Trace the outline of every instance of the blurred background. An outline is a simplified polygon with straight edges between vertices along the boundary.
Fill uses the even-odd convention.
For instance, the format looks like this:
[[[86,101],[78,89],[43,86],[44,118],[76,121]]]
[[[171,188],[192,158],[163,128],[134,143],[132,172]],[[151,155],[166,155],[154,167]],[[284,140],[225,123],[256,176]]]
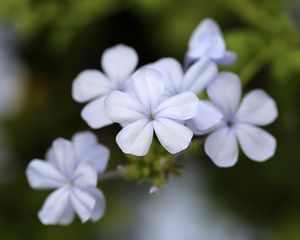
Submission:
[[[300,127],[300,29],[300,1],[296,0],[173,0],[71,0],[0,0],[0,239],[11,240],[27,239],[36,240],[60,239],[145,240],[300,240],[300,235]],[[121,43],[133,46],[140,56],[139,66],[167,56],[183,60],[190,34],[200,21],[207,17],[215,18],[222,28],[229,50],[237,52],[239,58],[235,65],[220,69],[234,71],[240,75],[246,91],[257,87],[263,88],[277,100],[280,114],[279,119],[267,129],[279,140],[276,156],[263,164],[253,162],[242,156],[235,167],[228,169],[217,168],[203,153],[202,147],[197,150],[194,158],[180,159],[184,168],[182,177],[171,178],[167,185],[158,195],[148,196],[149,185],[119,180],[99,183],[107,199],[107,211],[103,219],[96,223],[81,224],[78,219],[69,227],[45,227],[37,220],[37,213],[49,192],[35,191],[28,186],[24,171],[30,160],[34,158],[42,158],[53,140],[58,137],[70,138],[75,132],[90,129],[80,117],[81,105],[74,102],[71,97],[71,84],[77,73],[88,68],[100,69],[100,57],[105,48]],[[111,149],[112,155],[109,170],[127,161],[116,145],[114,138],[120,127],[116,125],[95,131],[100,141]]]

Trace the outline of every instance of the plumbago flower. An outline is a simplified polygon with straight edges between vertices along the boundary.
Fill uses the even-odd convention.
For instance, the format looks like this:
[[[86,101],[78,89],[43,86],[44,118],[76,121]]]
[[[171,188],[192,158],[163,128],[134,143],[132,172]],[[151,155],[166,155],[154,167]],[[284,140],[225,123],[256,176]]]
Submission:
[[[35,189],[57,189],[49,195],[38,215],[39,218],[42,223],[48,225],[58,224],[65,225],[69,224],[73,221],[74,213],[77,213],[83,223],[89,220],[96,221],[102,217],[105,209],[105,200],[103,194],[97,187],[98,174],[101,174],[105,169],[107,165],[109,157],[109,150],[105,147],[97,142],[96,136],[89,132],[82,132],[75,135],[71,141],[60,138],[54,141],[52,146],[48,152],[45,161],[36,159],[31,161],[27,168],[26,173],[30,186]]]
[[[205,142],[205,151],[215,164],[220,167],[228,167],[232,166],[237,162],[239,153],[238,148],[238,143],[246,156],[255,161],[261,162],[266,160],[274,155],[276,147],[276,139],[271,135],[257,126],[266,126],[271,123],[277,118],[278,114],[276,104],[274,100],[262,90],[254,90],[247,94],[240,104],[241,90],[241,82],[237,75],[225,72],[219,74],[218,78],[208,87],[208,94],[214,107],[222,113],[223,117],[222,122],[216,127],[210,130],[210,133]]]
[[[112,122],[107,117],[105,111],[104,102],[109,94],[114,90],[125,91],[130,85],[129,79],[137,65],[138,61],[138,55],[133,48],[120,44],[104,51],[101,61],[102,67],[105,74],[97,70],[85,70],[78,75],[73,82],[72,95],[74,100],[81,103],[89,102],[83,109],[81,113],[82,118],[86,121],[89,126],[93,128],[100,128],[112,124]]]
[[[184,73],[181,65],[176,59],[170,58],[164,58],[159,60],[152,64],[149,64],[148,67],[154,69],[158,71],[164,76],[165,86],[164,94],[167,96],[173,96],[180,93],[187,91],[192,91],[197,95],[201,94],[208,85],[215,80],[218,73],[218,70],[216,64],[209,60],[205,59],[201,59],[192,65]],[[207,130],[220,122],[223,116],[209,104],[204,101],[198,100],[198,112],[194,117],[187,121],[187,125],[191,128],[198,131],[202,132]]]
[[[236,54],[232,52],[226,50],[225,42],[221,31],[218,25],[214,20],[210,19],[206,19],[199,23],[199,24],[193,32],[189,42],[188,49],[186,56],[186,60],[188,64],[192,62],[199,60],[197,59],[207,58],[214,62],[218,64],[228,65],[234,63],[236,59]]]
[[[185,149],[189,146],[193,134],[191,130],[182,124],[182,122],[195,116],[198,110],[198,97],[193,93],[188,91],[169,97],[164,97],[165,86],[163,76],[157,71],[145,68],[137,71],[132,77],[133,94],[126,93],[119,91],[112,92],[105,102],[108,116],[114,122],[119,123],[124,127],[119,133],[116,138],[117,143],[123,152],[139,156],[146,155],[150,147],[153,137],[154,131],[159,141],[166,150],[173,154],[177,153]]]

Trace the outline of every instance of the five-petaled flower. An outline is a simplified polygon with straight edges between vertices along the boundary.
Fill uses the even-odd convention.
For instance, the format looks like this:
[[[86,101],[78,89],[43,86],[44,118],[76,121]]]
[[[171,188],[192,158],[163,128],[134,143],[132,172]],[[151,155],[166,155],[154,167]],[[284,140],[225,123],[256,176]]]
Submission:
[[[96,136],[89,132],[82,132],[75,135],[71,141],[60,138],[54,141],[52,146],[47,153],[46,160],[32,160],[27,168],[26,173],[30,186],[35,189],[56,189],[46,200],[42,208],[38,214],[39,218],[43,224],[50,225],[57,224],[66,225],[71,223],[74,217],[74,213],[77,213],[83,223],[89,220],[95,221],[101,218],[105,209],[105,200],[103,194],[97,187],[98,174],[101,174],[105,169],[108,162],[109,152],[107,148],[97,142]]]
[[[182,122],[196,116],[198,109],[198,97],[193,93],[188,91],[169,97],[164,97],[165,82],[162,75],[157,71],[151,69],[143,68],[135,73],[132,78],[133,91],[131,94],[118,91],[113,92],[108,98],[105,103],[107,107],[106,110],[109,117],[112,121],[119,123],[124,127],[119,133],[116,138],[117,143],[122,150],[126,153],[141,156],[146,155],[150,147],[153,137],[154,131],[159,141],[166,150],[173,154],[180,152],[188,147],[192,138],[193,134],[191,130],[185,126]]]
[[[81,113],[82,118],[87,122],[90,127],[95,128],[100,128],[112,124],[112,122],[108,119],[105,111],[104,102],[108,95],[115,90],[126,91],[130,86],[130,77],[137,65],[138,61],[138,56],[134,49],[125,45],[119,44],[104,51],[101,61],[102,68],[105,74],[97,70],[85,70],[79,74],[73,82],[72,94],[75,101],[82,103],[89,102],[83,109]]]
[[[214,20],[210,19],[206,19],[201,21],[192,34],[189,43],[188,50],[186,54],[186,59],[187,63],[193,62],[203,58],[207,58],[216,63],[226,65],[234,63],[236,59],[236,54],[230,51],[226,51],[226,45],[221,31],[218,25]]]
[[[232,166],[237,162],[239,153],[238,148],[238,142],[246,156],[255,161],[261,162],[266,160],[273,156],[276,148],[276,139],[271,135],[257,126],[266,126],[271,123],[277,118],[278,114],[276,104],[274,100],[262,90],[253,90],[246,95],[240,104],[241,90],[241,82],[236,74],[223,72],[219,74],[218,78],[208,87],[208,93],[213,105],[223,114],[223,120],[218,126],[213,128],[210,133],[205,142],[205,150],[208,155],[217,166],[224,167],[228,167]]]

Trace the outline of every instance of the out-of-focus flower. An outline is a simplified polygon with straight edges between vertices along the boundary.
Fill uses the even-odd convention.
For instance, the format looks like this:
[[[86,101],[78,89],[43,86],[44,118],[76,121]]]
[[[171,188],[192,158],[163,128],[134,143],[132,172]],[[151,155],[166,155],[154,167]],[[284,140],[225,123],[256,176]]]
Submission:
[[[240,104],[241,90],[241,82],[236,74],[223,72],[219,74],[218,78],[208,87],[208,94],[214,106],[222,113],[223,117],[222,121],[218,126],[213,128],[210,133],[205,142],[205,150],[208,155],[217,166],[224,167],[228,167],[232,166],[237,162],[239,153],[238,146],[238,142],[246,156],[255,161],[261,162],[266,160],[274,155],[276,147],[276,139],[271,135],[257,126],[264,126],[273,122],[278,116],[277,106],[274,100],[262,90],[254,90],[247,94]]]
[[[198,95],[212,82],[215,80],[218,73],[218,70],[216,64],[206,59],[201,59],[187,69],[187,70],[184,74],[182,67],[178,61],[172,58],[164,58],[152,64],[150,64],[146,67],[152,68],[160,72],[164,76],[165,84],[165,89],[164,94],[167,96],[173,96],[177,94],[181,93],[185,91],[191,91]],[[195,131],[205,131],[217,124],[221,121],[222,115],[212,107],[204,101],[199,100],[198,105],[198,111],[196,115],[191,119],[187,121],[188,126]]]
[[[226,50],[226,45],[220,29],[218,25],[214,20],[210,19],[206,19],[201,21],[192,34],[189,42],[187,54],[186,53],[187,62],[190,63],[198,60],[204,58],[210,59],[212,61],[218,64],[222,64],[226,65],[234,63],[236,59],[236,54],[232,52]]]
[[[120,124],[125,127],[119,133],[116,138],[117,143],[123,152],[139,156],[146,155],[150,147],[152,140],[154,131],[163,147],[173,154],[181,151],[187,148],[193,135],[192,131],[182,124],[182,121],[189,119],[196,115],[198,108],[198,98],[194,93],[187,91],[168,98],[164,98],[164,80],[162,75],[157,71],[144,68],[136,72],[132,78],[133,94],[130,94],[118,91],[113,92],[107,99],[105,103],[108,116],[113,121]]]
[[[97,187],[98,173],[104,171],[108,162],[109,152],[105,147],[97,143],[96,136],[89,132],[82,132],[74,136],[72,142],[61,138],[54,141],[52,146],[48,152],[46,157],[46,161],[36,159],[30,162],[27,168],[26,173],[30,186],[35,189],[57,189],[49,195],[38,215],[42,223],[48,225],[58,224],[65,225],[70,224],[73,220],[76,212],[83,223],[89,220],[96,221],[102,217],[105,209],[105,200],[103,194]]]
[[[4,28],[0,28],[0,118],[5,118],[10,116],[16,112],[20,107],[22,103],[24,93],[25,83],[25,71],[16,53],[15,54],[14,37],[13,32],[9,29]]]
[[[138,56],[134,49],[125,45],[119,44],[104,51],[101,61],[102,68],[105,74],[97,70],[85,70],[79,74],[73,82],[72,94],[75,101],[82,103],[89,102],[83,109],[81,113],[82,117],[88,124],[91,128],[100,128],[112,124],[112,123],[107,117],[104,106],[104,101],[111,92],[115,90],[124,91],[128,88],[130,84],[129,80],[131,75],[136,67],[138,62]]]

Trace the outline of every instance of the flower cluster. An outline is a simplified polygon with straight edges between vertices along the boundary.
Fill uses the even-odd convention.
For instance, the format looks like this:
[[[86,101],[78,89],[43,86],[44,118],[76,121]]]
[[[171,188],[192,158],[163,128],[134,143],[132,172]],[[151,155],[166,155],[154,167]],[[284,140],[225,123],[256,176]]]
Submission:
[[[213,20],[205,19],[196,29],[192,35],[186,55],[184,67],[174,58],[164,58],[136,69],[138,62],[138,55],[133,48],[120,44],[104,51],[101,61],[103,72],[96,70],[86,70],[80,73],[73,82],[72,95],[75,101],[88,104],[81,111],[81,116],[91,128],[97,129],[117,122],[122,128],[116,137],[117,144],[124,153],[144,157],[149,151],[155,135],[162,147],[172,154],[178,153],[188,148],[194,136],[206,136],[204,150],[218,167],[231,167],[238,161],[238,144],[248,158],[257,161],[264,161],[273,156],[276,146],[276,139],[258,126],[268,125],[275,120],[278,114],[274,100],[262,90],[254,90],[246,95],[241,102],[241,81],[236,74],[228,72],[219,72],[217,64],[232,64],[236,59],[236,54],[226,50],[225,42],[218,26]],[[33,188],[42,189],[57,188],[55,192],[50,195],[38,216],[44,224],[69,224],[73,218],[74,212],[78,214],[82,221],[99,219],[103,214],[105,203],[102,193],[96,188],[98,174],[103,172],[108,161],[109,153],[107,149],[99,144],[92,133],[78,133],[71,142],[61,139],[56,140],[47,155],[46,161],[34,160],[29,164],[27,171],[28,180]]]

